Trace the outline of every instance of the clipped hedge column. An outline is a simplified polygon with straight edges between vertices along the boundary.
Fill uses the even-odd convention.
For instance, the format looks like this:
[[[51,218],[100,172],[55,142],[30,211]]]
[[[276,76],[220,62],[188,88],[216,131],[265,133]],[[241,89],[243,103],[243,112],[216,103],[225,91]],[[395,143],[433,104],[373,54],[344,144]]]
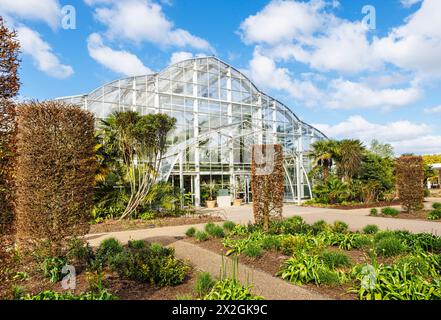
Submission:
[[[16,207],[17,219],[17,235],[19,239],[41,241],[47,240],[55,250],[60,249],[66,237],[85,235],[88,231],[88,221],[92,207],[92,201],[96,166],[94,128],[94,118],[92,114],[77,107],[56,102],[32,103],[20,105],[17,111],[18,120],[17,131],[17,173],[16,177],[17,191]]]
[[[281,145],[254,145],[252,151],[251,183],[253,198],[253,206],[254,218],[256,223],[263,223],[265,231],[268,231],[270,221],[274,219],[280,219],[282,216],[284,192],[284,184],[283,153]]]
[[[14,216],[13,212],[14,202],[14,179],[13,181],[15,164],[15,145],[16,125],[15,106],[11,101],[0,98],[0,236],[13,233],[13,221]]]
[[[419,156],[403,156],[397,159],[396,168],[397,187],[398,195],[403,207],[408,212],[420,210],[424,208],[424,165],[423,158]]]

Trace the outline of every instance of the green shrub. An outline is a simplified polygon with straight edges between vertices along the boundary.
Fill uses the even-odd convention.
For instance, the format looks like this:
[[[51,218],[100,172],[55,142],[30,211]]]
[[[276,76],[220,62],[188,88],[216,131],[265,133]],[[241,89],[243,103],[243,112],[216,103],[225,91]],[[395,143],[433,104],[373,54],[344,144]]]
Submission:
[[[300,234],[298,235],[286,236],[282,238],[280,247],[282,252],[286,255],[291,255],[297,252],[302,251],[314,251],[318,250],[324,246],[325,242],[320,238],[310,235],[304,235]]]
[[[147,221],[155,219],[156,215],[156,212],[152,211],[147,211],[143,212],[143,213],[139,215],[139,219]]]
[[[191,228],[187,229],[186,234],[185,232],[186,236],[191,237],[193,237],[195,235],[196,231],[197,230],[193,227],[189,227]]]
[[[376,243],[376,247],[377,253],[378,254],[385,257],[391,257],[396,256],[404,252],[405,252],[406,248],[404,244],[403,245],[402,240],[395,236],[393,237],[387,237],[380,240]]]
[[[381,211],[382,214],[388,216],[396,216],[400,214],[400,211],[396,209],[389,207],[384,207],[386,208],[382,208]]]
[[[197,277],[194,289],[197,295],[202,298],[206,296],[211,290],[215,284],[216,282],[213,278],[210,273],[206,272],[200,272]]]
[[[243,251],[243,254],[249,257],[254,258],[260,257],[262,254],[262,248],[260,244],[256,242],[250,242],[245,248]]]
[[[363,232],[366,234],[376,234],[379,230],[379,229],[377,225],[367,225],[367,226],[363,228]]]
[[[306,254],[305,252],[298,253],[291,258],[287,259],[283,264],[280,271],[276,274],[283,279],[298,285],[313,282],[317,285],[320,283],[319,275],[318,272],[324,268],[324,263],[320,260],[318,256],[310,255]]]
[[[88,243],[81,239],[73,238],[69,243],[67,254],[68,260],[77,263],[84,265],[90,265],[93,261],[95,257],[93,250]]]
[[[320,284],[333,285],[337,285],[341,283],[340,277],[338,272],[324,268],[318,270],[317,274],[320,282]]]
[[[231,232],[235,227],[236,225],[234,222],[230,221],[225,221],[223,224],[223,228],[226,230]]]
[[[332,227],[332,230],[337,233],[346,233],[348,230],[349,225],[344,222],[340,221],[335,221]]]
[[[138,242],[130,246],[122,252],[111,258],[109,262],[111,270],[118,273],[121,278],[132,280],[140,282],[147,282],[161,287],[180,284],[184,281],[185,277],[189,270],[187,265],[174,257],[174,250],[170,248],[166,248],[156,244],[141,246]]]
[[[356,292],[360,300],[441,300],[441,281],[437,280],[430,281],[418,275],[412,275],[409,268],[395,265],[391,266],[387,265],[381,265],[377,268],[371,267],[371,271],[365,268],[358,270],[355,274],[358,281],[358,286],[351,291]],[[366,286],[366,281],[369,274],[374,274],[374,281],[369,281],[370,286]]]
[[[205,230],[207,234],[213,237],[218,238],[223,238],[225,234],[224,233],[223,228],[214,224],[215,223],[209,223],[205,226]]]
[[[396,232],[392,231],[380,231],[374,235],[374,242],[376,243],[385,238],[394,237],[396,236]]]
[[[432,206],[432,208],[436,210],[441,210],[441,203],[435,202],[437,203],[433,203]]]
[[[370,215],[373,216],[377,216],[378,214],[378,210],[376,208],[372,208],[370,211]]]
[[[216,282],[209,294],[204,297],[204,300],[262,300],[263,298],[259,296],[256,296],[251,293],[251,287],[244,287],[238,280],[234,279],[226,279]]]
[[[272,234],[288,234],[292,235],[301,234],[305,234],[309,232],[311,228],[308,224],[304,222],[303,218],[299,216],[294,216],[287,219],[274,221],[270,225],[269,232]]]
[[[334,251],[325,251],[321,253],[319,257],[328,268],[332,268],[332,269],[340,267],[346,267],[350,265],[350,262],[348,257],[345,253]]]
[[[263,238],[261,244],[263,249],[266,250],[279,250],[281,246],[281,240],[279,236],[270,235]]]
[[[41,265],[41,270],[43,271],[43,275],[47,278],[49,278],[51,282],[57,282],[61,281],[62,277],[62,271],[63,267],[67,264],[67,259],[63,257],[64,258],[58,257],[49,257],[45,259],[44,260]]]
[[[95,256],[95,260],[93,264],[93,269],[101,268],[107,265],[108,264],[110,259],[123,252],[123,247],[119,242],[119,241],[114,238],[110,238],[103,241],[102,241],[97,250]]]
[[[321,220],[317,221],[311,225],[312,230],[314,234],[317,234],[326,230],[330,227],[328,225],[324,220]]]
[[[208,234],[205,232],[201,231],[197,231],[195,234],[195,239],[196,237],[197,241],[202,242],[207,241],[209,238]]]
[[[441,209],[437,209],[432,211],[431,211],[428,216],[428,220],[436,220],[441,219]]]

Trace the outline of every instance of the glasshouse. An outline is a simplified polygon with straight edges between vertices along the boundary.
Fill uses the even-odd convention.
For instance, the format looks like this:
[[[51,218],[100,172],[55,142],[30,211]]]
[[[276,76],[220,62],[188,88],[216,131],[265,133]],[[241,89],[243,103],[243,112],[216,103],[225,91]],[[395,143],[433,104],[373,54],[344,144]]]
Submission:
[[[302,121],[292,112],[290,108],[259,90],[245,75],[233,67],[214,57],[204,57],[179,62],[156,74],[126,78],[109,83],[85,95],[66,97],[58,99],[67,102],[77,104],[94,113],[97,119],[103,119],[116,111],[136,111],[144,115],[150,113],[164,113],[177,119],[176,128],[169,136],[167,152],[162,161],[159,177],[160,181],[170,181],[191,197],[193,204],[199,206],[205,185],[214,183],[227,194],[242,199],[246,202],[252,202],[252,196],[250,179],[252,150],[253,144],[281,144],[284,151],[285,201],[298,202],[311,197],[311,185],[307,174],[311,168],[308,152],[312,143],[318,140],[327,138],[320,131]]]

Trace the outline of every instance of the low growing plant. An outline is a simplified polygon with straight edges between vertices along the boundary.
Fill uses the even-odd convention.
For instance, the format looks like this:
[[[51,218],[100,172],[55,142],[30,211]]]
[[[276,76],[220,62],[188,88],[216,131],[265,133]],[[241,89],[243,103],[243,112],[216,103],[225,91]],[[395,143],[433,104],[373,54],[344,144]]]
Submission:
[[[236,224],[234,222],[230,221],[225,221],[223,224],[223,228],[228,231],[230,232],[235,228]]]
[[[191,228],[187,229],[186,234],[185,232],[186,236],[190,237],[194,237],[196,232],[196,229],[193,227],[189,227]]]
[[[431,211],[428,216],[428,220],[437,220],[441,219],[441,209],[437,209],[432,211]]]
[[[347,223],[340,221],[335,221],[333,225],[332,226],[332,230],[337,233],[346,233],[348,231],[348,227],[349,227]]]
[[[262,247],[260,243],[256,242],[250,242],[245,248],[243,251],[243,254],[249,257],[254,258],[260,257],[262,254]]]
[[[377,216],[378,214],[378,210],[376,208],[372,208],[370,211],[370,215],[373,216]]]
[[[211,290],[215,284],[216,282],[213,278],[210,273],[206,272],[202,272],[198,274],[195,285],[194,290],[198,296],[198,297],[202,298],[206,296]]]
[[[207,241],[209,238],[208,234],[206,232],[202,231],[197,231],[195,234],[195,239],[196,237],[197,241],[202,242]]]
[[[223,238],[224,236],[224,232],[222,227],[218,226],[213,223],[209,223],[205,226],[205,230],[207,234],[213,237],[218,238]]]
[[[64,257],[48,257],[42,262],[41,267],[43,274],[46,278],[49,278],[51,282],[57,282],[61,281],[62,277],[62,271],[63,267],[67,264],[67,259]]]
[[[400,213],[400,211],[396,209],[389,207],[384,207],[386,208],[382,208],[381,211],[382,214],[388,216],[398,216]]]
[[[363,233],[368,234],[376,234],[379,230],[378,226],[376,225],[367,225],[367,226],[363,228]]]
[[[345,253],[336,251],[325,251],[321,253],[319,257],[327,267],[332,269],[342,267],[346,267],[350,266],[350,263],[349,258]]]

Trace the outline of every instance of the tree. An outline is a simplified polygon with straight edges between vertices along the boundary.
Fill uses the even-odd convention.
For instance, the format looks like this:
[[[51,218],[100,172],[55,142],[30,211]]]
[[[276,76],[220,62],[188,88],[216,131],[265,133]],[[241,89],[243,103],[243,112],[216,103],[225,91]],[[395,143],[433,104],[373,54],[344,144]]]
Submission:
[[[128,111],[126,112],[117,112],[111,115],[106,123],[113,138],[113,145],[111,147],[121,158],[124,165],[125,173],[125,177],[130,186],[130,196],[125,210],[120,219],[123,219],[133,214],[141,204],[156,180],[163,154],[166,149],[166,141],[167,135],[175,126],[176,120],[164,114],[150,114],[142,116],[135,112]]]
[[[325,180],[328,178],[331,168],[333,164],[333,159],[335,158],[337,147],[337,142],[334,140],[320,140],[315,142],[312,146],[311,155],[315,164],[314,169],[322,168],[323,180]]]
[[[380,143],[377,139],[373,139],[371,142],[369,150],[374,154],[382,158],[393,158],[394,156],[394,152],[393,148],[390,144],[386,144]]]
[[[346,139],[338,142],[337,145],[336,157],[337,165],[337,172],[340,178],[341,177],[343,181],[350,182],[355,175],[359,172],[361,163],[366,150],[362,143],[358,140]]]
[[[16,96],[20,87],[18,72],[20,61],[18,57],[20,48],[20,44],[17,40],[17,35],[16,31],[11,31],[5,26],[3,18],[0,15],[0,98],[6,99],[10,99]]]

